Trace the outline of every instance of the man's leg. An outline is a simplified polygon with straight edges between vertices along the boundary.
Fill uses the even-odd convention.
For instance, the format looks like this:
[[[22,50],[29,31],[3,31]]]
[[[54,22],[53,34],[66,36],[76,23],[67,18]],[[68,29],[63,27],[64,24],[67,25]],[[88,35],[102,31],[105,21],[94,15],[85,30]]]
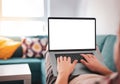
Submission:
[[[52,67],[50,61],[49,53],[47,53],[46,56],[46,64],[45,62],[46,66],[46,84],[54,84],[56,80],[57,77],[54,76],[53,73]]]

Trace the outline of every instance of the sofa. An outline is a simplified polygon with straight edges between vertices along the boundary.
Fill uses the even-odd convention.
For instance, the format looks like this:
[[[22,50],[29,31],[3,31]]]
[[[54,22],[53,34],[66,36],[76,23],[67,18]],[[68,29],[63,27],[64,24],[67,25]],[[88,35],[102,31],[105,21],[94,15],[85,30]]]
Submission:
[[[24,59],[20,57],[15,56],[17,57],[13,57],[9,59],[5,60],[0,60],[0,65],[11,64],[19,64],[28,63],[32,74],[32,84],[46,84],[46,80],[45,69],[45,58],[26,58]],[[114,45],[116,40],[116,36],[114,35],[97,35],[96,38],[96,42],[99,48],[104,60],[104,62],[108,68],[115,72],[116,70],[116,68],[114,62],[113,55]],[[0,83],[1,84],[22,84],[22,80],[21,82],[19,81],[11,81],[13,82],[7,81],[9,82],[4,82]],[[12,39],[16,40],[20,40],[20,38],[16,37],[12,37]]]
[[[40,58],[30,57],[32,58],[22,58],[21,52],[22,53],[23,53],[21,49],[21,47],[19,47],[15,52],[12,57],[6,60],[4,60],[0,59],[0,65],[16,64],[29,64],[29,67],[31,71],[32,76],[31,80],[32,78],[32,84],[45,84],[45,80],[46,82],[45,77],[45,61],[44,56]],[[23,84],[23,80],[18,81],[20,80],[16,81],[14,81],[0,82],[0,84]],[[13,37],[7,36],[6,38],[12,39],[12,40],[16,41],[21,42],[21,37]],[[25,38],[37,38],[42,39],[40,38],[48,37],[46,36],[30,36]]]

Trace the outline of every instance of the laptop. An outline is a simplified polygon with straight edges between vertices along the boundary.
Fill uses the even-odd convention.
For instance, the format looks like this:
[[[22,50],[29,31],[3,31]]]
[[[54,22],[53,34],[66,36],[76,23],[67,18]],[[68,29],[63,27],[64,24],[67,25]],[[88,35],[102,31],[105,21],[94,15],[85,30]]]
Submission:
[[[77,58],[78,62],[72,74],[72,75],[76,75],[88,73],[93,73],[85,67],[81,62],[80,64],[80,59],[85,59],[79,54],[94,54],[103,64],[102,60],[103,62],[102,56],[99,56],[101,55],[97,53],[96,48],[96,19],[94,18],[87,18],[69,17],[48,17],[48,48],[50,56],[50,60],[53,70],[54,77],[55,76],[57,76],[57,57],[62,56],[64,56],[71,57],[72,61]]]

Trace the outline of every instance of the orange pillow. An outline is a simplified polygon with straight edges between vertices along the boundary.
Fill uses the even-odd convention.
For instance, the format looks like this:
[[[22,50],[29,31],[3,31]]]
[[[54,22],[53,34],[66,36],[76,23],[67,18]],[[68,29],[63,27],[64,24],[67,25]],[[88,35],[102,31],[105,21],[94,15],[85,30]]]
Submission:
[[[0,59],[6,59],[11,58],[14,53],[19,46],[20,46],[21,42],[14,41],[10,39],[4,37],[0,37]]]

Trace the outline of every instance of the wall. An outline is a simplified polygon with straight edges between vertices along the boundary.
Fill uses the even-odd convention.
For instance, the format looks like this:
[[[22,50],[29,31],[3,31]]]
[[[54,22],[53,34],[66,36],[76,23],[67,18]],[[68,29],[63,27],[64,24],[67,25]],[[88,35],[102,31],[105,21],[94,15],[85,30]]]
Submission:
[[[77,12],[79,0],[74,0],[76,1],[72,0],[50,0],[50,16],[59,16],[57,17],[62,16],[76,16],[77,14]]]
[[[120,11],[120,7],[119,3],[120,4],[119,2],[120,0],[91,0],[94,2],[90,2],[90,0],[89,0],[87,4],[87,7],[86,16],[95,16],[97,19],[97,34],[116,34],[117,28],[118,28],[118,24],[120,17],[120,13],[119,15]]]
[[[97,34],[116,34],[116,33],[118,26],[120,15],[120,0],[51,0],[50,3],[50,16],[63,16],[80,17],[96,17],[97,21]]]

